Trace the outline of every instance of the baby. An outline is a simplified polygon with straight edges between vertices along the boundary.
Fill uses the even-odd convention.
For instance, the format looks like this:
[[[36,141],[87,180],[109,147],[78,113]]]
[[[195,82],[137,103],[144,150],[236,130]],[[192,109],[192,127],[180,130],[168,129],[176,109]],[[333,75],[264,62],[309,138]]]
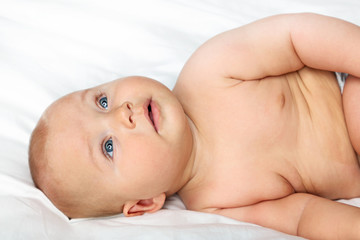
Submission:
[[[314,14],[290,14],[270,17],[221,34],[209,40],[196,51],[185,65],[172,92],[155,80],[136,76],[120,79],[92,88],[70,94],[56,101],[44,113],[32,135],[30,147],[30,167],[34,182],[64,214],[71,218],[101,216],[122,213],[126,216],[134,216],[159,210],[168,196],[177,192],[188,209],[217,214],[275,229],[283,232],[308,238],[334,238],[349,239],[360,238],[360,209],[332,201],[334,199],[360,197],[360,171],[358,157],[360,150],[360,79],[360,27],[341,20]],[[342,95],[333,71],[349,73]]]

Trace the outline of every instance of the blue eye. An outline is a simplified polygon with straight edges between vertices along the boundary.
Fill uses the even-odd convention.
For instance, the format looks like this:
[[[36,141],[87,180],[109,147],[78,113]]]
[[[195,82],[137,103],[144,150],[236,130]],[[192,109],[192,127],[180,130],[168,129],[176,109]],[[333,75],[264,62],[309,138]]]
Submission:
[[[111,158],[113,158],[113,142],[111,138],[105,142],[103,148],[104,154]]]
[[[107,97],[101,97],[98,102],[99,102],[100,106],[105,109],[109,108],[108,107],[108,102]]]

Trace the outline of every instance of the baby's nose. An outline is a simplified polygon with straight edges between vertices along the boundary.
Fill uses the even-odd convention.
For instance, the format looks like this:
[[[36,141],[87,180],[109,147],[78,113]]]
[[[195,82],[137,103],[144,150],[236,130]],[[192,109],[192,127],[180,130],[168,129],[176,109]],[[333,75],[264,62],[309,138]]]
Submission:
[[[118,121],[120,120],[123,125],[128,128],[131,129],[135,128],[136,125],[134,120],[133,117],[133,113],[132,108],[133,106],[131,102],[125,101],[121,106],[116,109],[115,110],[116,116],[116,120]]]

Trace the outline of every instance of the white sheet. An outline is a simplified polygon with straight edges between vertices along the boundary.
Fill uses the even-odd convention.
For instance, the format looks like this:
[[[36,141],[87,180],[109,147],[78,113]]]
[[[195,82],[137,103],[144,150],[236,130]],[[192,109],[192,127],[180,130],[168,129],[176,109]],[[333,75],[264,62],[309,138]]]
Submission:
[[[292,239],[296,238],[272,230],[214,215],[187,211],[176,196],[169,199],[164,209],[156,213],[134,218],[125,218],[121,215],[107,218],[74,220],[70,221],[52,205],[50,201],[39,191],[33,187],[27,164],[27,152],[29,135],[40,115],[51,102],[69,92],[99,84],[125,75],[143,75],[158,79],[172,89],[177,76],[186,60],[198,46],[213,35],[263,17],[280,13],[309,11],[339,17],[360,24],[360,2],[356,0],[272,0],[251,1],[241,0],[206,0],[198,1],[176,0],[135,0],[129,1],[107,0],[0,0],[0,79],[1,83],[0,108],[0,239],[170,239]],[[352,199],[350,203],[360,206],[360,199]]]

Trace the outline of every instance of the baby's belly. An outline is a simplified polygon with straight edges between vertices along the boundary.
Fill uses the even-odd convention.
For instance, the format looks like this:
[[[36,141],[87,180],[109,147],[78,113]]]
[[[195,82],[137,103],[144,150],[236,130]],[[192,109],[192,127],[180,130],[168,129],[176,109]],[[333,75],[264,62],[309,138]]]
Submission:
[[[209,111],[206,120],[203,124],[204,129],[212,133],[208,150],[211,154],[201,184],[201,189],[194,187],[195,194],[187,194],[195,197],[181,196],[189,209],[199,209],[208,207],[219,208],[246,206],[266,200],[279,199],[295,192],[306,192],[333,199],[347,196],[352,198],[346,191],[358,175],[359,168],[356,156],[349,139],[345,122],[342,105],[342,98],[339,87],[333,73],[305,68],[297,72],[277,77],[271,77],[258,81],[244,81],[225,91],[215,92],[212,97],[207,103],[217,111]]]
[[[343,174],[343,166],[347,166],[357,164],[356,157],[349,138],[346,126],[343,112],[341,94],[335,77],[333,73],[305,68],[297,72],[288,74],[283,77],[286,83],[283,88],[283,98],[282,114],[285,116],[284,121],[291,121],[293,124],[284,123],[285,129],[281,130],[285,133],[279,139],[279,147],[283,151],[287,151],[286,157],[291,160],[301,179],[301,183],[285,172],[282,174],[292,184],[296,191],[303,191],[320,195],[325,197],[336,198],[336,192],[333,187],[341,184],[338,176]]]

